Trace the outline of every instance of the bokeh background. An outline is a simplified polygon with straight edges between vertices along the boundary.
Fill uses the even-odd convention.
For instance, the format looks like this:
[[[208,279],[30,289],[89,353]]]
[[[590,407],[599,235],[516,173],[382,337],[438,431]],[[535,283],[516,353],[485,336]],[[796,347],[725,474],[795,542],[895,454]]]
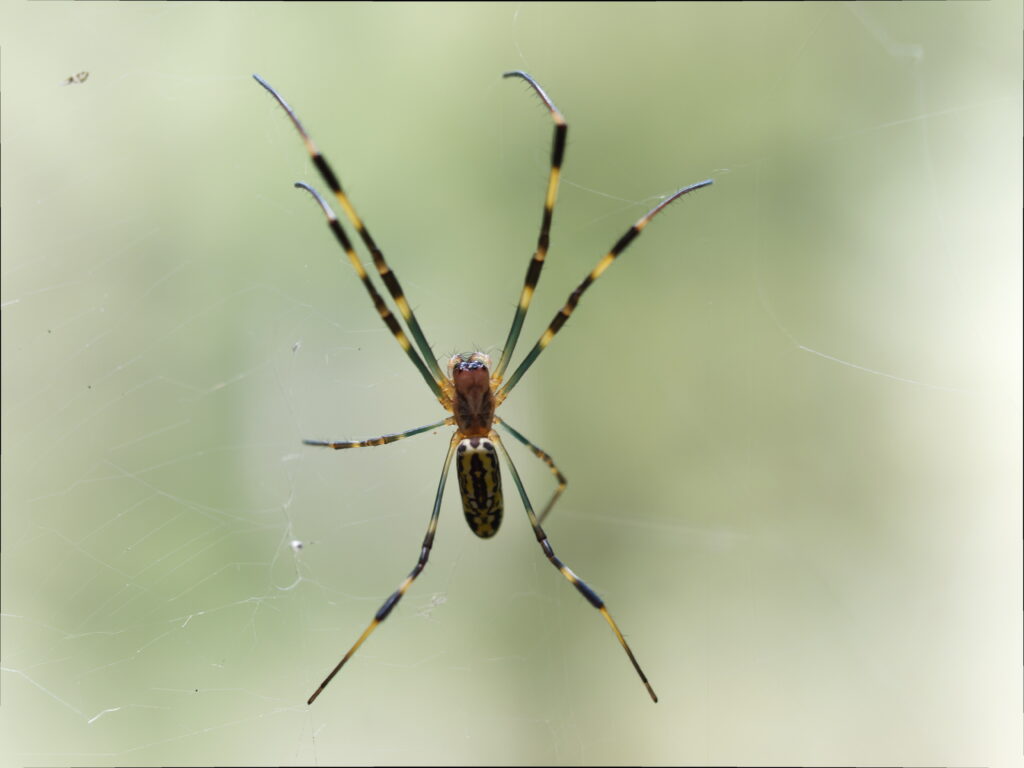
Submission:
[[[3,171],[3,589],[0,741],[4,764],[706,763],[1009,764],[1021,758],[1021,3],[892,4],[96,5],[5,3],[0,11]],[[335,166],[401,279],[439,357],[474,348],[499,352],[537,234],[552,124],[525,84],[500,80],[513,67],[535,74],[570,121],[569,145],[551,252],[522,341],[531,344],[570,291],[629,224],[678,187],[711,176],[716,183],[670,207],[605,275],[503,408],[505,418],[555,457],[570,483],[547,528],[557,553],[604,596],[662,698],[652,706],[604,621],[544,560],[511,489],[503,535],[483,543],[471,535],[450,492],[431,562],[408,596],[312,708],[303,702],[416,561],[447,440],[440,434],[345,454],[302,447],[301,438],[363,438],[432,422],[441,411],[377,317],[297,178],[319,183],[287,118],[249,76],[257,71],[284,93]],[[538,505],[554,487],[548,470],[515,444],[510,448]]]

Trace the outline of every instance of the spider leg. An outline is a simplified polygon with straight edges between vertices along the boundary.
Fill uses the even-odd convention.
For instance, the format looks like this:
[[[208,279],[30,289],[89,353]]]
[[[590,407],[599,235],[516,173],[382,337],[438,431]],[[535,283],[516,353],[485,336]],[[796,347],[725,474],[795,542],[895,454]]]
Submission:
[[[504,78],[519,77],[525,80],[538,95],[548,110],[555,124],[552,141],[551,164],[540,229],[537,245],[526,274],[519,301],[499,363],[494,372],[495,378],[499,379],[503,376],[517,342],[529,306],[542,269],[549,246],[552,217],[558,191],[561,165],[563,161],[568,125],[560,112],[537,82],[522,70],[503,73]]]
[[[514,481],[537,539],[545,555],[552,564],[603,616],[613,631],[655,704],[658,699],[619,628],[608,611],[602,598],[556,556],[534,512],[516,468],[503,444],[496,433],[492,430],[491,437],[500,448],[508,464]]]
[[[381,622],[385,620],[427,563],[434,539],[444,490],[451,460],[460,439],[458,431],[453,436],[445,459],[431,516],[418,560],[414,568],[399,586],[385,601],[361,635],[307,701],[307,705],[311,705],[349,659]]]
[[[548,454],[530,441],[501,418],[495,417],[495,421],[518,441],[527,447],[542,461],[548,465],[556,479],[557,487],[550,499],[538,517],[538,523],[543,523],[557,500],[564,491],[567,485],[567,481],[565,477]]]
[[[291,107],[277,91],[258,75],[254,74],[254,79],[269,92],[284,110],[299,133],[315,167],[340,204],[346,216],[358,233],[372,256],[376,269],[406,322],[434,381],[433,389],[437,395],[443,376],[431,349],[395,275],[361,219],[356,212],[333,170],[316,146]],[[362,280],[365,273],[358,260],[352,260],[353,265]]]
[[[582,295],[592,283],[598,279],[610,265],[630,244],[656,215],[671,203],[689,192],[710,185],[712,180],[708,179],[680,189],[644,215],[624,234],[570,295],[565,305],[555,316],[540,338],[515,371],[503,385],[495,397],[500,401],[509,393],[530,366],[568,319],[576,307]]]
[[[298,182],[294,185],[309,192],[321,207],[327,219],[328,225],[338,242],[346,253],[382,319],[412,362],[416,367],[434,394],[443,405],[447,402],[438,381],[427,368],[421,358],[412,347],[401,326],[376,289],[362,265],[348,237],[330,206],[314,188],[303,182]]]
[[[447,425],[453,424],[454,420],[451,416],[438,422],[398,433],[388,434],[359,441],[327,441],[303,440],[304,445],[326,447],[337,449],[357,448],[377,446],[390,443]]]

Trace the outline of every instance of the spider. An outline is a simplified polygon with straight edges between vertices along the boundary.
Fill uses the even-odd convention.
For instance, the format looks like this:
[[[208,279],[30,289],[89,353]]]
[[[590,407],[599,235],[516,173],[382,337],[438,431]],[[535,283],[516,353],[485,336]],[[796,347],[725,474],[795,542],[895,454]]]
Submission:
[[[374,630],[385,620],[424,568],[431,552],[450,465],[454,460],[466,522],[475,535],[485,539],[494,536],[501,525],[504,509],[498,453],[504,457],[539,545],[550,562],[606,620],[654,702],[659,700],[602,598],[557,557],[541,525],[568,483],[550,456],[496,414],[496,410],[570,317],[584,292],[634,240],[658,213],[683,195],[711,184],[711,178],[679,189],[641,217],[619,239],[577,287],[512,374],[505,376],[548,252],[553,211],[556,202],[568,128],[566,120],[539,84],[529,74],[519,70],[504,73],[503,78],[522,78],[540,98],[554,123],[550,168],[537,246],[530,262],[505,345],[496,367],[492,368],[490,356],[480,351],[457,354],[450,359],[443,373],[393,271],[351,203],[334,172],[284,98],[259,75],[252,76],[284,109],[303,141],[313,163],[371,255],[376,270],[404,320],[413,341],[377,291],[340,222],[324,198],[310,185],[299,181],[294,185],[308,192],[321,207],[329,227],[367,291],[379,315],[444,409],[452,414],[434,423],[404,431],[356,441],[303,440],[305,445],[344,449],[384,445],[445,426],[455,426],[443,465],[430,519],[416,566],[384,602],[367,627],[306,702],[310,706]],[[496,431],[495,424],[535,454],[552,472],[558,485],[540,515],[536,515],[517,470]]]

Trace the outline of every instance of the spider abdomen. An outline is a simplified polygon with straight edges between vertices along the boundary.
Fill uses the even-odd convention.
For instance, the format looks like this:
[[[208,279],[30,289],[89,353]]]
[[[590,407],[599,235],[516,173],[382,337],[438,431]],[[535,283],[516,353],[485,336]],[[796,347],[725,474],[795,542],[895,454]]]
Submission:
[[[503,505],[499,462],[494,444],[489,438],[472,437],[461,440],[457,447],[455,461],[465,518],[470,528],[479,538],[490,538],[496,534],[502,521]]]

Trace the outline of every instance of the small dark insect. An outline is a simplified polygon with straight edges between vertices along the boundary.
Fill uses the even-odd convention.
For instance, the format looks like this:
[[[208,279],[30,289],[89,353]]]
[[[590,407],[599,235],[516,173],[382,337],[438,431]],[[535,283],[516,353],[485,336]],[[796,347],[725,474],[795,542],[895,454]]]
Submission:
[[[63,81],[62,85],[80,84],[85,82],[89,76],[89,71],[81,71]]]
[[[253,77],[276,99],[298,131],[314,165],[370,253],[379,276],[398,309],[416,346],[372,283],[339,220],[323,197],[307,183],[298,182],[294,185],[307,191],[321,207],[330,229],[363,284],[382,319],[449,416],[425,426],[357,441],[304,440],[306,445],[345,449],[383,445],[445,426],[456,426],[446,455],[428,527],[416,565],[376,613],[367,627],[306,703],[311,704],[379,624],[385,620],[427,564],[434,539],[449,467],[454,459],[465,518],[471,530],[482,539],[494,536],[501,525],[504,507],[498,454],[503,455],[536,537],[547,559],[606,620],[654,702],[658,699],[602,598],[557,557],[541,525],[566,487],[566,480],[549,455],[494,413],[568,319],[584,293],[664,208],[684,195],[713,183],[710,179],[681,188],[645,214],[625,232],[572,293],[541,336],[507,380],[505,376],[549,248],[549,235],[567,137],[567,122],[539,84],[524,71],[505,72],[504,76],[524,79],[545,105],[554,123],[551,163],[536,251],[531,259],[503,352],[493,371],[489,356],[479,351],[453,355],[442,372],[396,277],[350,201],[333,170],[284,98],[257,74]],[[539,517],[535,512],[516,468],[494,426],[498,426],[548,465],[558,485]]]

